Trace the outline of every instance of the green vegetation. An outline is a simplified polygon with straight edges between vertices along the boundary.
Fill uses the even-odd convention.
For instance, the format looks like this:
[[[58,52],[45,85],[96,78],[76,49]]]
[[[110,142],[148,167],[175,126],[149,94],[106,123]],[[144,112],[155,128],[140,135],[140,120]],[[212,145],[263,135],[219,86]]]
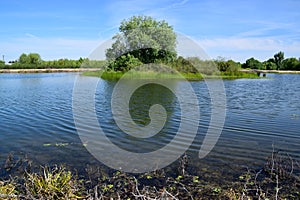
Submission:
[[[0,68],[6,67],[5,66],[5,62],[1,60],[0,61]]]
[[[134,71],[130,73],[127,73],[125,78],[132,79],[155,79],[159,78],[166,79],[180,79],[184,78],[190,80],[202,80],[203,76],[200,75],[202,74],[188,73],[180,73],[182,74],[169,73],[149,72],[136,72]],[[116,71],[86,71],[88,72],[83,72],[83,75],[90,76],[101,77],[102,79],[111,80],[117,80],[121,78],[125,73],[124,72]]]
[[[25,187],[28,188],[27,195],[33,198],[37,198],[42,199],[46,197],[46,199],[81,199],[81,191],[80,193],[81,188],[80,181],[73,177],[71,171],[66,170],[63,166],[59,167],[56,167],[50,170],[49,167],[43,167],[41,173],[27,173],[25,177],[26,177],[25,182]]]
[[[0,167],[1,172],[6,171],[6,178],[1,177],[0,184],[0,199],[174,199],[230,199],[234,200],[245,199],[300,199],[299,186],[300,182],[299,169],[300,165],[292,158],[288,154],[281,151],[273,151],[262,167],[257,170],[245,169],[241,169],[239,174],[233,175],[232,180],[228,180],[224,179],[223,172],[218,172],[204,168],[199,167],[199,171],[190,170],[189,165],[189,157],[185,155],[178,159],[178,168],[172,171],[173,176],[163,169],[142,174],[131,174],[115,171],[108,174],[98,166],[86,166],[86,175],[77,176],[76,170],[69,170],[65,167],[61,166],[45,167],[33,168],[32,162],[28,158],[16,160],[10,155],[3,168]]]
[[[15,61],[11,61],[9,65],[5,65],[4,61],[0,61],[0,69],[47,69],[51,68],[55,69],[72,68],[102,68],[106,65],[106,61],[102,61],[90,60],[86,58],[79,58],[78,60],[62,59],[50,61],[46,61],[42,60],[40,55],[37,53],[32,53],[26,54],[24,53],[20,55],[20,57]]]
[[[180,79],[184,78],[191,81],[196,80],[210,79],[219,78],[228,79],[247,78],[258,78],[258,75],[255,73],[232,72],[222,72],[218,75],[206,75],[198,73],[185,73],[175,74],[169,73],[147,72],[132,72],[134,73],[127,74],[126,78],[135,79],[155,79],[159,78],[166,79]],[[108,72],[106,71],[102,71],[98,70],[100,71],[89,71],[83,72],[83,75],[87,76],[91,76],[100,77],[103,79],[108,80],[117,80],[121,78],[125,73],[123,72],[112,71]]]
[[[113,38],[115,41],[112,45],[112,47],[106,50],[106,57],[109,62],[108,69],[115,71],[127,71],[138,65],[143,64],[169,62],[176,58],[176,35],[173,30],[173,29],[167,22],[163,21],[157,21],[151,17],[145,16],[133,16],[128,21],[124,20],[121,24],[119,28],[120,33],[116,34]]]
[[[243,65],[242,63],[242,68],[252,69],[267,70],[287,70],[300,71],[300,57],[299,59],[295,58],[288,58],[284,59],[284,52],[283,52],[279,51],[281,52],[276,53],[273,58],[268,59],[267,61],[261,62],[253,58],[248,59]]]
[[[259,61],[252,57],[252,58],[247,59],[245,63],[242,65],[244,69],[245,68],[256,69],[261,69],[263,68],[263,64]]]

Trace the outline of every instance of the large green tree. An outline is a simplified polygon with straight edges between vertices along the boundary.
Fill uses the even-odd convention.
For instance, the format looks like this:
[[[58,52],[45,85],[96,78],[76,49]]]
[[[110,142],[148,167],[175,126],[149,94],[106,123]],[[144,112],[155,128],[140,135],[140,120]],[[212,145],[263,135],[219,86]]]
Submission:
[[[119,29],[120,33],[116,34],[113,38],[114,42],[110,48],[106,50],[106,55],[107,59],[111,61],[110,63],[110,67],[115,70],[119,70],[123,71],[126,70],[125,62],[120,61],[120,59],[126,59],[130,64],[130,68],[133,67],[132,63],[139,63],[138,60],[142,63],[148,63],[164,61],[173,61],[176,57],[176,35],[171,26],[164,20],[160,21],[156,20],[151,17],[147,16],[134,16],[129,19],[122,21]],[[118,63],[122,63],[122,66],[118,66]]]

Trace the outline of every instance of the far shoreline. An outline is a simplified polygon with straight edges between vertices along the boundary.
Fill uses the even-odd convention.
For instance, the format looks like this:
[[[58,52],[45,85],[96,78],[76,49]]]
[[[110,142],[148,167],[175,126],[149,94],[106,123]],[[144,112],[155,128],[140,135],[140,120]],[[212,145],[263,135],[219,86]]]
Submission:
[[[40,69],[0,69],[0,74],[3,73],[50,73],[69,72],[94,72],[99,71],[102,69],[100,68],[44,68]],[[284,70],[267,70],[249,69],[243,69],[239,71],[241,72],[250,73],[258,73],[256,72],[263,73],[268,73],[287,74],[300,74],[300,71]]]
[[[0,69],[0,74],[3,73],[50,73],[67,72],[78,72],[93,71],[97,71],[101,69],[99,68],[44,68],[46,69],[42,68],[44,69]]]
[[[254,72],[266,73],[270,73],[285,74],[300,74],[300,71],[286,70],[267,70],[251,69],[243,69],[239,71],[244,72],[249,72],[253,73]]]

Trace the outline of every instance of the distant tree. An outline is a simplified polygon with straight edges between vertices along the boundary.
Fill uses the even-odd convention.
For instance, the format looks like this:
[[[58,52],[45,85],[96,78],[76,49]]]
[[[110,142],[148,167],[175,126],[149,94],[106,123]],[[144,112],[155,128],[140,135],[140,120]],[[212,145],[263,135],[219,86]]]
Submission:
[[[232,61],[234,60],[227,60],[226,62],[224,58],[218,58],[218,60],[215,60],[215,64],[216,63],[219,70],[219,71],[223,72],[227,71],[228,72],[236,72],[241,68],[241,64],[238,62]]]
[[[263,68],[266,70],[276,70],[277,68],[276,63],[275,65],[275,60],[272,58],[268,60],[263,62],[262,65],[263,63]]]
[[[298,67],[300,63],[296,58],[288,58],[282,61],[282,65],[281,69],[286,70],[299,70]]]
[[[0,61],[0,68],[3,68],[5,66],[5,62],[1,60]]]
[[[19,58],[18,61],[20,64],[29,64],[30,62],[29,57],[26,55],[28,54],[22,53]]]
[[[252,57],[252,58],[247,59],[246,61],[247,62],[242,65],[243,68],[258,69],[263,69],[263,66],[261,62],[257,60]]]
[[[37,53],[31,53],[28,55],[29,63],[30,64],[36,64],[34,65],[40,64],[42,60],[41,59],[40,55]]]
[[[236,62],[232,60],[228,60],[226,63],[228,64],[228,68],[225,70],[228,72],[236,72],[240,70],[241,66],[242,65],[238,62]]]
[[[280,51],[281,52],[279,52],[275,54],[274,53],[274,58],[276,66],[277,66],[277,70],[281,69],[282,65],[282,61],[284,60],[284,53]]]
[[[219,56],[215,61],[216,65],[217,63],[218,70],[222,72],[226,71],[229,66],[227,62],[226,63],[225,58]]]
[[[37,65],[41,63],[42,60],[41,59],[40,55],[37,53],[31,53],[27,55],[28,54],[22,53],[19,58],[18,60],[19,64],[33,64]]]
[[[132,63],[139,63],[135,58],[139,60],[140,62],[145,63],[172,61],[176,60],[176,35],[173,30],[173,29],[167,22],[163,21],[158,21],[148,16],[132,16],[129,20],[125,20],[121,22],[119,29],[120,33],[119,33],[113,37],[115,41],[110,48],[106,50],[106,58],[111,61],[109,65],[110,69],[119,70],[118,63],[121,64],[127,63],[128,59],[132,61],[130,68],[132,68]],[[126,59],[127,60],[121,62],[119,57]],[[125,70],[123,64],[119,69]],[[119,58],[117,62],[113,61]]]

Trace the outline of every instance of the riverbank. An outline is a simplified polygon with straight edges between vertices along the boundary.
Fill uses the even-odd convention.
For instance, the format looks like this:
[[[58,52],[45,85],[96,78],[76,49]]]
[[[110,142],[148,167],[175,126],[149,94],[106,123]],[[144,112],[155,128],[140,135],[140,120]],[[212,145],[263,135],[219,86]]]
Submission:
[[[0,69],[0,73],[50,73],[67,72],[80,72],[93,71],[97,71],[100,69],[98,68],[60,68],[62,69],[54,68],[49,68],[47,69]]]
[[[34,170],[32,163],[27,157],[19,160],[15,160],[12,154],[9,155],[2,170],[5,171],[6,178],[1,177],[0,184],[0,199],[162,199],[168,199],[172,200],[183,199],[231,199],[235,200],[240,199],[299,199],[299,175],[294,173],[298,170],[292,158],[286,163],[285,153],[273,152],[271,156],[267,159],[266,164],[260,170],[246,169],[237,176],[234,181],[218,181],[219,176],[212,182],[206,182],[205,177],[210,176],[214,176],[214,172],[207,169],[201,176],[188,174],[189,170],[187,163],[188,157],[182,156],[178,162],[179,166],[178,171],[175,176],[169,176],[163,169],[142,174],[132,174],[115,171],[111,173],[107,173],[99,168],[95,168],[87,166],[86,170],[87,176],[85,177],[78,175],[77,170],[62,166],[57,165],[53,166],[44,166]]]

